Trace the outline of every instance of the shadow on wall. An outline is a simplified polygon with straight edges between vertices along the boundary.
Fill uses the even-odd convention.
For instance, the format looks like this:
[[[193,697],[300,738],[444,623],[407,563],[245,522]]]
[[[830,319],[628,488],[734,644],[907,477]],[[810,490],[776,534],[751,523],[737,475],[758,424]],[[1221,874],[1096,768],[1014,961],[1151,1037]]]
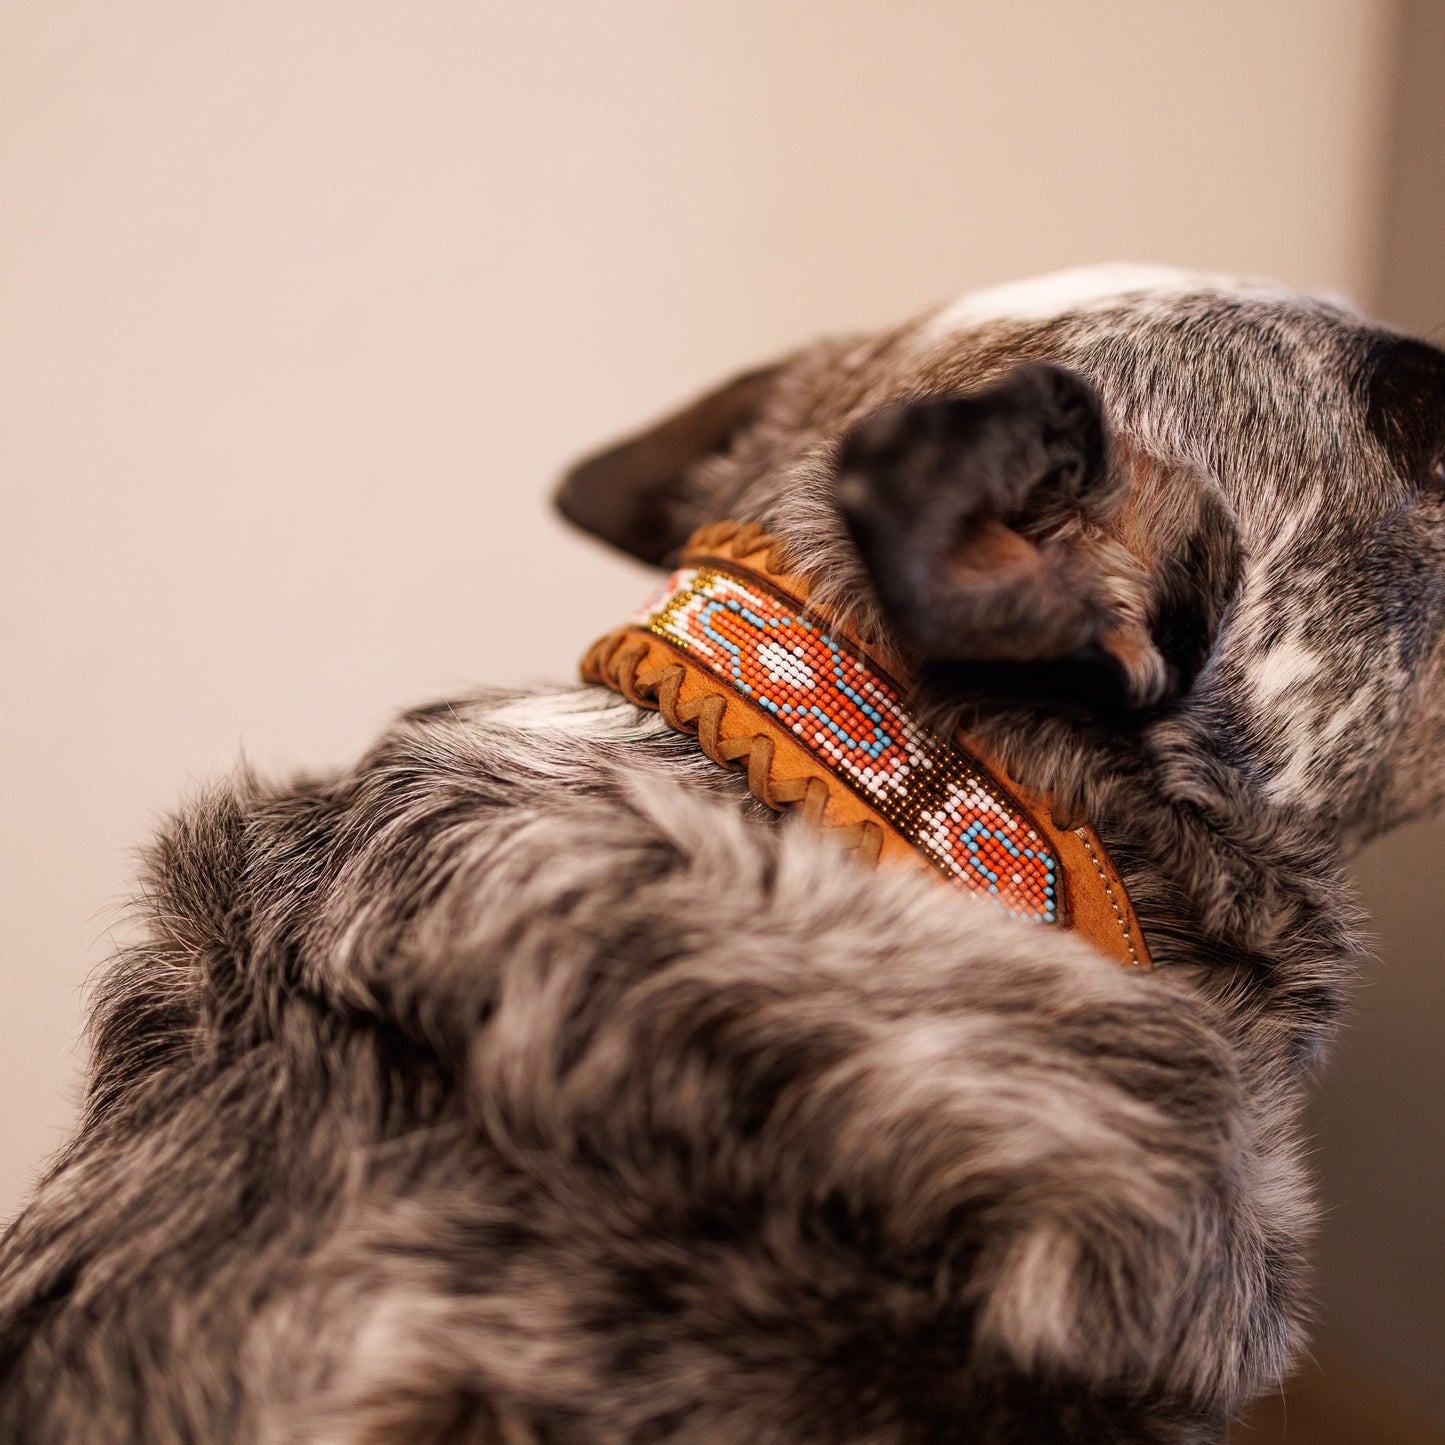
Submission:
[[[1305,1376],[1297,1417],[1323,1405],[1314,1435],[1293,1427],[1286,1440],[1445,1441],[1445,1234],[1440,1215],[1445,1193],[1445,1090],[1441,1043],[1445,1035],[1445,961],[1442,957],[1441,868],[1431,861],[1445,856],[1445,822],[1399,830],[1366,850],[1356,870],[1380,956],[1369,969],[1312,1109],[1326,1212],[1319,1252],[1320,1358],[1339,1379],[1314,1390]],[[1445,52],[1445,7],[1436,0],[1407,0],[1400,9],[1393,135],[1390,139],[1375,312],[1406,330],[1440,340],[1445,330],[1445,187],[1445,108],[1439,105],[1438,74]],[[1354,1377],[1435,1426],[1435,1433],[1387,1433],[1383,1406],[1373,1425],[1350,1406],[1367,1395],[1349,1386]],[[1358,1434],[1339,1433],[1347,1419],[1359,1426]]]
[[[1445,1433],[1401,1409],[1354,1374],[1350,1363],[1331,1357],[1323,1357],[1292,1379],[1283,1394],[1260,1402],[1247,1421],[1230,1432],[1230,1445],[1445,1445]]]

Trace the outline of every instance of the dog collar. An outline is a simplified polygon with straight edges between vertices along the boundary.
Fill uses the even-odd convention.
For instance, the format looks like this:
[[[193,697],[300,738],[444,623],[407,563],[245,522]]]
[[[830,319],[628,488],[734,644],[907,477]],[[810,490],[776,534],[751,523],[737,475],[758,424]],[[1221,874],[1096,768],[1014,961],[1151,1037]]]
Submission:
[[[582,661],[582,676],[660,713],[671,727],[692,735],[715,763],[746,772],[750,793],[772,809],[796,811],[826,829],[861,859],[912,862],[1024,919],[1073,929],[1123,966],[1149,967],[1149,953],[1122,881],[1091,827],[1062,828],[1053,822],[1047,800],[1021,787],[968,735],[944,738],[913,717],[894,661],[862,643],[850,628],[810,607],[807,579],[789,572],[781,545],[755,525],[729,522],[702,529],[687,544],[680,567],[628,623],[597,641]]]

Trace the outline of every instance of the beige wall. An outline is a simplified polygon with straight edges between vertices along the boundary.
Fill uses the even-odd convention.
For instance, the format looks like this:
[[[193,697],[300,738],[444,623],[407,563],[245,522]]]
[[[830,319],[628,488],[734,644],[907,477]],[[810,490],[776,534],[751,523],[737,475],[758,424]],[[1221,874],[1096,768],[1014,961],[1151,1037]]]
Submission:
[[[14,1208],[37,1161],[62,1139],[76,1100],[82,981],[104,954],[134,845],[185,788],[246,754],[271,769],[344,761],[396,706],[478,681],[568,676],[581,645],[637,599],[641,574],[562,531],[544,508],[549,481],[566,458],[729,369],[829,329],[888,321],[963,287],[1059,265],[1119,256],[1270,273],[1306,287],[1372,290],[1392,7],[1381,0],[985,4],[626,0],[603,4],[342,0],[11,0],[0,7],[0,570],[6,689],[0,724],[4,809],[0,963],[0,1217]]]

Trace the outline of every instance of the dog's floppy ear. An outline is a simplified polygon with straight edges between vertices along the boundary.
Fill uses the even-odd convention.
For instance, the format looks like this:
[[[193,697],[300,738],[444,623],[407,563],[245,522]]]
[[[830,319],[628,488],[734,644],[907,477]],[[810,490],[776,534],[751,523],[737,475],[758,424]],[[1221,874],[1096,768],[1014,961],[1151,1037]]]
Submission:
[[[733,438],[753,419],[783,363],[744,373],[695,400],[644,431],[581,461],[566,474],[555,498],[558,509],[570,522],[647,563],[661,564],[685,542],[690,526],[684,516],[682,481],[697,462],[726,450]]]
[[[838,504],[884,609],[925,690],[944,697],[988,697],[1108,710],[1138,709],[1176,697],[1191,684],[1208,651],[1234,582],[1238,551],[1222,505],[1199,477],[1157,466],[1111,445],[1097,396],[1082,378],[1058,366],[1032,363],[975,394],[902,406],[867,419],[844,440],[838,467]]]

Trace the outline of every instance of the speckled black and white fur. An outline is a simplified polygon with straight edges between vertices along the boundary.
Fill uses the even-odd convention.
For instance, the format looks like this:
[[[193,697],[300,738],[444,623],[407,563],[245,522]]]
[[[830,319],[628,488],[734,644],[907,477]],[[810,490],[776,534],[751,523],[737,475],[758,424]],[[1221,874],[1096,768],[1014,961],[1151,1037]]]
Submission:
[[[238,776],[189,805],[154,844],[144,901],[149,939],[113,963],[95,999],[90,1087],[80,1127],[0,1246],[0,1439],[19,1442],[992,1442],[1216,1442],[1244,1401],[1275,1385],[1300,1343],[1310,1196],[1299,1162],[1298,1107],[1360,952],[1342,861],[1361,838],[1438,804],[1445,790],[1445,357],[1329,304],[1207,278],[1111,270],[985,293],[889,334],[820,344],[738,382],[572,474],[562,507],[611,540],[658,561],[698,522],[734,515],[775,529],[835,605],[909,655],[931,713],[968,722],[1025,778],[1097,825],[1126,876],[1159,968],[1144,976],[1109,965],[1071,935],[1016,922],[910,872],[865,873],[799,824],[774,818],[657,718],[595,688],[464,699],[406,715],[346,774],[279,787]]]

